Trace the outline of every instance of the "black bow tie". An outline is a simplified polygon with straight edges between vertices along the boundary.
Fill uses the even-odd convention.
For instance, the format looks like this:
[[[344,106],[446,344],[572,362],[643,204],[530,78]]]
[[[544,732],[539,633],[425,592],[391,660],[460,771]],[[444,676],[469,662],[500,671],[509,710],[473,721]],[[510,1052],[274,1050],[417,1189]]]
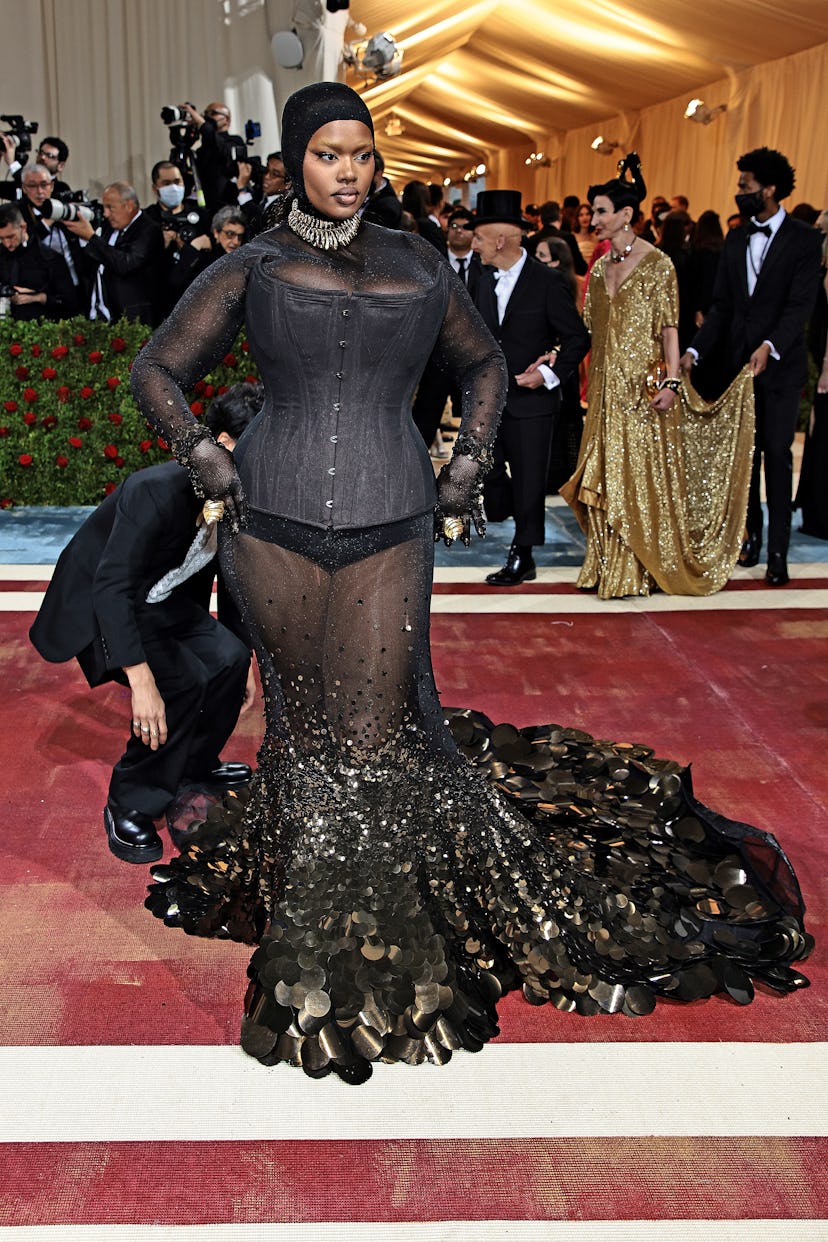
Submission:
[[[760,225],[750,222],[748,225],[748,232],[749,236],[759,233],[769,238],[772,236],[772,230],[769,224],[764,225]]]

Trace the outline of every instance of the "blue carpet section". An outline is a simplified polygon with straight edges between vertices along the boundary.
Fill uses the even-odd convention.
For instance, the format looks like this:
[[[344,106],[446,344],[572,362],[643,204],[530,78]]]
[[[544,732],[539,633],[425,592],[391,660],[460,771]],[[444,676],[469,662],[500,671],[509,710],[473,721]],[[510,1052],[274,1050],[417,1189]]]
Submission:
[[[44,507],[16,508],[0,512],[0,564],[53,564],[62,549],[91,511],[90,507]],[[535,562],[541,566],[579,566],[583,556],[584,538],[572,512],[563,501],[557,499],[546,502],[546,543],[535,551]],[[457,544],[448,550],[441,542],[436,549],[436,564],[441,567],[480,566],[499,566],[504,562],[513,534],[513,522],[490,523],[485,541],[474,538],[469,549]],[[796,529],[798,515],[794,515],[794,525],[788,559],[795,564],[828,561],[828,542],[804,535]]]

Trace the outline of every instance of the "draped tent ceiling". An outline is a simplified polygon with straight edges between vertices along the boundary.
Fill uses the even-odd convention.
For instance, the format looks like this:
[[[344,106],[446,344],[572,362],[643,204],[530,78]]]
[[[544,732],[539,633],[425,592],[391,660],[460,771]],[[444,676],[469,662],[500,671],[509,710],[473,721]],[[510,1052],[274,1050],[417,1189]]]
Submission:
[[[98,193],[109,180],[124,179],[134,184],[145,202],[151,197],[148,169],[170,149],[158,112],[165,102],[227,100],[237,127],[248,116],[262,122],[262,138],[254,149],[261,155],[279,146],[278,117],[286,95],[306,82],[336,75],[339,45],[357,37],[349,21],[363,23],[369,36],[388,30],[405,53],[401,75],[380,83],[349,73],[375,115],[378,143],[397,189],[410,179],[453,180],[452,196],[472,201],[483,182],[463,183],[463,173],[485,162],[487,186],[519,188],[528,202],[578,191],[612,174],[616,160],[592,152],[589,141],[599,132],[624,149],[639,148],[652,190],[691,193],[692,207],[724,209],[732,202],[735,157],[764,142],[784,150],[798,169],[795,199],[828,204],[824,103],[828,95],[828,4],[823,0],[569,0],[374,0],[351,0],[349,12],[327,14],[325,0],[0,0],[0,24],[15,52],[4,56],[0,110],[40,121],[40,133],[63,135],[71,145],[68,180]],[[296,27],[306,48],[301,70],[278,69],[271,52],[272,35]],[[691,94],[728,107],[725,115],[706,127],[681,120]],[[384,132],[393,112],[404,130],[398,137]],[[525,158],[541,150],[545,160],[527,168]]]
[[[380,128],[393,109],[407,130],[401,138],[383,139],[390,159],[401,168],[459,171],[502,148],[540,144],[551,134],[565,132],[623,112],[636,111],[736,73],[748,67],[828,42],[828,5],[822,0],[800,0],[796,3],[770,3],[765,0],[662,0],[658,2],[591,0],[566,5],[553,0],[481,0],[475,5],[442,0],[402,8],[397,0],[352,0],[351,14],[373,33],[388,29],[404,50],[403,73],[397,78],[370,88],[365,94]]]
[[[440,0],[401,8],[397,0],[352,0],[350,13],[372,33],[388,29],[405,52],[400,77],[369,87],[364,94],[374,113],[382,152],[397,178],[455,176],[507,148],[542,150],[553,158],[562,134],[608,118],[632,113],[683,94],[688,98],[705,84],[738,77],[746,68],[828,42],[828,6],[821,0],[774,4],[763,0],[659,0],[658,4],[643,0],[582,0],[564,5],[556,0],[483,0],[469,4]],[[386,137],[382,131],[392,111],[400,118],[405,132],[399,137]]]

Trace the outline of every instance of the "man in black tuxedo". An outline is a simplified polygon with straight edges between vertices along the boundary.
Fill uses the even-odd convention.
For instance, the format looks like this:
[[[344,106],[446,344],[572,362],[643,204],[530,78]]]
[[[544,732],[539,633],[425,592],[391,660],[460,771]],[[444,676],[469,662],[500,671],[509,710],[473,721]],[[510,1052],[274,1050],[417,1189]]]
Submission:
[[[29,636],[42,657],[56,663],[76,657],[91,687],[114,680],[131,688],[131,731],[123,754],[112,773],[104,819],[110,850],[124,862],[147,863],[161,857],[162,845],[153,821],[162,815],[182,784],[206,785],[210,789],[228,789],[251,778],[247,764],[220,763],[219,753],[235,727],[239,712],[254,701],[249,646],[237,613],[220,589],[219,612],[226,625],[214,620],[208,609],[215,571],[216,524],[196,526],[202,503],[194,494],[187,472],[173,461],[133,473],[93,512],[63,551]],[[240,384],[212,404],[206,420],[218,441],[230,449],[261,406],[261,385]]]
[[[476,298],[477,307],[504,352],[509,373],[508,395],[495,446],[495,464],[484,485],[484,502],[488,516],[495,521],[514,513],[516,534],[504,568],[486,578],[488,584],[511,586],[536,578],[532,547],[544,544],[544,508],[548,463],[556,414],[560,406],[560,385],[576,368],[589,347],[589,336],[561,274],[529,257],[521,245],[523,226],[519,192],[508,190],[482,191],[478,196],[473,246],[484,266],[494,269],[482,275]],[[539,356],[555,350],[555,364],[528,370]]]
[[[820,267],[820,234],[788,215],[780,204],[794,189],[794,170],[783,154],[765,147],[744,154],[737,162],[739,174],[736,202],[745,223],[727,234],[718,270],[710,310],[680,363],[685,372],[717,342],[725,340],[731,377],[747,363],[753,373],[756,408],[756,437],[747,515],[747,534],[738,561],[745,568],[758,564],[762,543],[763,518],[760,497],[760,476],[763,454],[768,511],[768,557],[766,579],[774,587],[788,583],[787,553],[790,536],[793,468],[791,448],[796,428],[800,395],[807,373],[804,327],[815,303]]]
[[[96,233],[91,222],[85,219],[65,223],[64,227],[85,242],[84,258],[92,283],[89,317],[114,321],[123,316],[155,326],[157,320],[157,288],[164,247],[160,228],[142,213],[136,191],[127,183],[117,182],[107,187],[102,196],[105,223],[100,236]]]
[[[428,448],[435,444],[442,445],[437,435],[447,399],[451,397],[453,414],[459,415],[461,405],[460,388],[453,388],[448,375],[438,364],[434,358],[430,358],[421,377],[412,408],[412,417]],[[471,250],[474,233],[474,213],[465,208],[458,208],[450,215],[448,227],[447,256],[449,264],[474,299],[479,285],[482,269],[479,257]],[[434,451],[434,457],[449,457],[449,451],[439,448]]]

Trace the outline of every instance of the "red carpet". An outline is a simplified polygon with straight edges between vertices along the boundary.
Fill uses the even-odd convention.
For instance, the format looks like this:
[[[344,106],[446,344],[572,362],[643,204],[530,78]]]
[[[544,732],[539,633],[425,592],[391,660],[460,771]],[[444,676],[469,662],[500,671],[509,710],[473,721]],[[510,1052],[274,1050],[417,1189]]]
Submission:
[[[152,1237],[172,1242],[174,1226],[194,1225],[208,1242],[219,1225],[295,1222],[295,1238],[568,1238],[548,1232],[509,1234],[505,1222],[663,1222],[654,1239],[690,1238],[688,1231],[667,1232],[667,1222],[704,1220],[813,1222],[797,1238],[819,1238],[828,1205],[825,1124],[793,1134],[782,1116],[769,1116],[765,1133],[721,1134],[631,1133],[588,1137],[531,1132],[520,1138],[477,1135],[456,1116],[456,1138],[441,1138],[447,1119],[435,1117],[435,1138],[412,1127],[413,1138],[294,1139],[279,1106],[290,1071],[254,1068],[253,1091],[272,1100],[272,1138],[247,1141],[179,1141],[173,1112],[153,1142],[77,1140],[55,1099],[54,1122],[36,1141],[3,1142],[20,1121],[8,1113],[0,1131],[3,1177],[0,1237],[25,1237],[13,1227],[55,1226],[41,1236],[64,1240],[60,1225],[107,1226],[106,1242],[132,1237],[120,1226],[153,1225]],[[697,796],[720,811],[775,832],[799,872],[817,950],[804,968],[813,986],[786,999],[761,993],[747,1009],[721,998],[689,1005],[662,1004],[647,1019],[583,1019],[509,997],[502,1005],[502,1045],[545,1045],[692,1044],[701,1047],[698,1073],[674,1083],[676,1102],[705,1092],[704,1055],[731,1041],[753,1048],[824,1043],[828,1028],[824,925],[828,908],[828,773],[824,757],[828,700],[824,614],[816,609],[722,612],[706,608],[687,612],[605,615],[436,614],[432,626],[437,679],[445,705],[464,704],[519,725],[555,719],[605,737],[648,742],[659,754],[692,763]],[[0,869],[3,970],[0,1047],[42,1050],[113,1044],[123,1047],[123,1082],[101,1084],[101,1101],[119,1091],[128,1118],[130,1094],[152,1098],[153,1082],[132,1079],[129,1046],[236,1046],[247,948],[193,940],[157,924],[142,907],[145,873],[115,860],[106,848],[100,813],[128,708],[125,692],[113,687],[91,693],[76,668],[45,665],[27,646],[28,613],[0,613],[5,721],[0,750],[4,779]],[[224,757],[252,759],[262,724],[256,711],[243,720]],[[427,1088],[452,1071],[399,1069],[415,1113],[420,1077]],[[340,1099],[328,1081],[311,1084],[321,1124]],[[606,1087],[599,1079],[578,1084],[593,1105]],[[627,1084],[646,1112],[648,1082]],[[392,1234],[366,1222],[395,1222],[411,1230]],[[355,1233],[330,1232],[337,1222],[364,1222]],[[181,1080],[188,1084],[187,1047],[181,1047]],[[194,1082],[193,1095],[209,1097],[210,1083]],[[814,1100],[825,1094],[824,1081],[814,1077]],[[626,1237],[645,1237],[638,1224]]]

